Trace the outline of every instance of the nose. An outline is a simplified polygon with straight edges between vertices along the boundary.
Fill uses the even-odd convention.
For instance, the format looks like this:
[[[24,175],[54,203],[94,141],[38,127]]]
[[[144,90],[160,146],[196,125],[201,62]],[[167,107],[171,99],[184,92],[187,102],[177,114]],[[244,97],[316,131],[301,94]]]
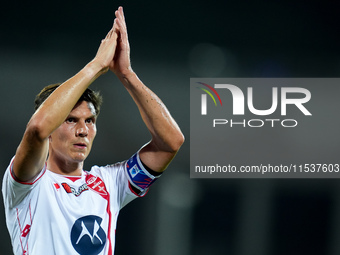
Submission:
[[[79,137],[86,137],[88,134],[88,128],[85,123],[80,123],[77,128],[76,131],[76,136]]]

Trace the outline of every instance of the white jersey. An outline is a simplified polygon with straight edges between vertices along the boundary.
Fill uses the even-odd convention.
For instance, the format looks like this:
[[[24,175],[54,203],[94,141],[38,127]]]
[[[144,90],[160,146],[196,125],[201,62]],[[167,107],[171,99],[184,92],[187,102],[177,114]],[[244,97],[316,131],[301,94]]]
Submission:
[[[31,183],[19,183],[12,174],[11,166],[13,159],[4,176],[3,185],[3,193],[7,225],[11,238],[13,249],[15,255],[43,255],[47,254],[74,255],[110,255],[114,253],[116,223],[120,209],[129,202],[139,196],[132,191],[130,184],[135,185],[129,176],[129,163],[135,156],[140,163],[138,152],[128,161],[103,167],[93,166],[89,172],[83,171],[82,176],[72,177],[57,174],[50,171],[45,167],[37,178]],[[141,196],[146,193],[147,188],[142,191]],[[134,173],[136,172],[136,166],[134,165]]]

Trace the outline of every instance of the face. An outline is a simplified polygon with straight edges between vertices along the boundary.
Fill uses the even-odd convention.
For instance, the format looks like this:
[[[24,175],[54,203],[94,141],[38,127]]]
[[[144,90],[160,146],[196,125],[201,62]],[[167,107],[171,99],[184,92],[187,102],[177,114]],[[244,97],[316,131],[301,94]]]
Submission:
[[[95,110],[92,103],[83,101],[78,103],[77,103],[64,122],[54,131],[50,137],[49,150],[49,158],[53,160],[60,161],[66,164],[79,163],[83,162],[89,154],[92,146],[93,141],[96,135],[96,125],[95,123],[96,119]]]

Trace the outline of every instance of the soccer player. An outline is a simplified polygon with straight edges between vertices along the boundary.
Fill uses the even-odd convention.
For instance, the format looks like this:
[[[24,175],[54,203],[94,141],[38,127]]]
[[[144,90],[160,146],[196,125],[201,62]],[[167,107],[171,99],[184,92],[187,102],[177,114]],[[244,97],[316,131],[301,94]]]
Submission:
[[[94,59],[75,75],[63,83],[45,87],[36,99],[36,110],[28,123],[22,139],[4,175],[2,191],[5,205],[6,221],[11,238],[14,254],[37,255],[53,254],[82,255],[112,255],[114,250],[116,221],[121,208],[136,197],[144,195],[150,186],[162,173],[178,151],[184,141],[183,134],[163,103],[155,94],[142,83],[132,69],[130,62],[130,50],[126,25],[122,7],[116,9],[113,27],[102,41]],[[93,81],[108,70],[112,71],[120,80],[135,102],[143,120],[151,134],[151,140],[126,161],[103,167],[93,166],[90,171],[83,171],[83,164],[90,151],[96,132],[96,121],[100,108],[101,97],[88,88]]]

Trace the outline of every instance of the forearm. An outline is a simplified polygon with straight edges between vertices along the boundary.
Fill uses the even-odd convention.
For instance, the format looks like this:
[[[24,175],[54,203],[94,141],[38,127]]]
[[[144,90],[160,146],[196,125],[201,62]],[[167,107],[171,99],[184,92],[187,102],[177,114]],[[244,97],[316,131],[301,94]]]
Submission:
[[[57,88],[45,101],[39,108],[32,117],[29,125],[34,125],[39,126],[38,130],[40,135],[42,139],[47,137],[57,128],[61,125],[75,105],[83,93],[89,86],[102,72],[99,66],[92,62],[90,62],[81,70],[75,75],[66,81]],[[39,123],[43,123],[40,127]]]
[[[133,71],[130,71],[118,77],[130,94],[135,102],[139,110],[143,120],[152,136],[152,141],[157,150],[172,153],[176,153],[182,144],[184,140],[182,132],[164,104],[158,96],[147,87],[143,83]]]

